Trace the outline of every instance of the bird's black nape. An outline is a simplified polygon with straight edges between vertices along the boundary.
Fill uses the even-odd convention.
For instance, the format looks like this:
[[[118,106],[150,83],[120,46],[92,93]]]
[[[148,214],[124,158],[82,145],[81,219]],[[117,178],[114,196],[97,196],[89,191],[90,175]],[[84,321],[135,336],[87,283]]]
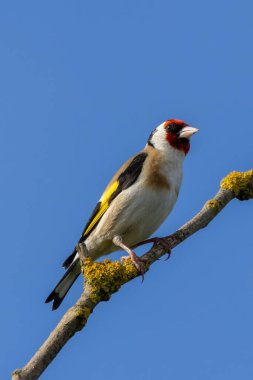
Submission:
[[[152,138],[156,130],[156,129],[152,131],[148,139],[147,144],[152,147],[154,148],[154,144],[152,142]]]

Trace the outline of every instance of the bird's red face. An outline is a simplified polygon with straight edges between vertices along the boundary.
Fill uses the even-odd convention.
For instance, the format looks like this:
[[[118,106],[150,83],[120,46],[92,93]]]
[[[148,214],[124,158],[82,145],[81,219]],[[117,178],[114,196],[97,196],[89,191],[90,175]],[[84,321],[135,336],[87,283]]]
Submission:
[[[190,144],[189,140],[192,135],[198,131],[198,129],[196,128],[190,127],[188,124],[181,120],[177,119],[172,119],[165,121],[163,126],[165,130],[166,134],[166,139],[168,142],[172,147],[184,152],[186,156],[190,148]]]
[[[175,154],[175,150],[186,155],[188,152],[190,147],[190,143],[189,141],[192,135],[199,130],[190,126],[182,120],[176,119],[171,119],[164,122],[157,127],[150,135],[148,140],[148,144],[154,148],[162,151],[168,154],[170,153]]]

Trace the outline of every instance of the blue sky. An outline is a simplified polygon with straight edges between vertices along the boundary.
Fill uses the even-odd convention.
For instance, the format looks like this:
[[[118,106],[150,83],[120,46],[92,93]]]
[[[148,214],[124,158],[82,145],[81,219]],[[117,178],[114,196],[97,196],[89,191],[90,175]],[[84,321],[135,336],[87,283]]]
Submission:
[[[21,1],[3,2],[0,6],[0,126],[1,130],[0,149],[1,182],[0,214],[2,259],[0,282],[2,310],[0,328],[1,378],[6,379],[14,368],[23,366],[45,339],[64,313],[78,298],[82,289],[81,278],[55,313],[43,301],[62,274],[61,263],[71,251],[108,180],[128,157],[142,149],[152,129],[167,118],[180,118],[202,130],[192,140],[191,150],[185,162],[183,184],[176,207],[157,234],[161,236],[173,232],[195,214],[217,191],[220,179],[232,170],[248,170],[252,168],[252,97],[253,79],[252,20],[253,6],[251,1],[132,1],[91,2],[78,0],[73,2],[60,1],[48,2]],[[199,232],[175,249],[169,261],[155,263],[142,284],[139,278],[127,285],[107,303],[99,305],[84,331],[76,335],[42,376],[45,380],[70,378],[138,380],[168,379],[179,380],[232,380],[253,378],[253,266],[252,243],[253,202],[241,202],[234,200],[206,229]]]

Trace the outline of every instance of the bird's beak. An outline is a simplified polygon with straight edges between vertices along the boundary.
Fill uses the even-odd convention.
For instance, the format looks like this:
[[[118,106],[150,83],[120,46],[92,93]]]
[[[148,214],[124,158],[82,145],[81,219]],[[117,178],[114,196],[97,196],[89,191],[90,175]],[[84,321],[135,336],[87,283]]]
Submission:
[[[181,130],[181,131],[179,135],[179,138],[185,138],[190,139],[192,135],[199,131],[199,129],[193,127],[187,126],[185,127]]]

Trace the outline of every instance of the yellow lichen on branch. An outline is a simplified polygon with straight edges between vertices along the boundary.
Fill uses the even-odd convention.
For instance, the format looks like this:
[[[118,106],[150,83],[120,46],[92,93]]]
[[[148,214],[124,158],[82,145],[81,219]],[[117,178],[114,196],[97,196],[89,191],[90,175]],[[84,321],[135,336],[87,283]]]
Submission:
[[[253,170],[250,170],[246,172],[238,172],[234,171],[227,175],[221,182],[220,186],[222,189],[226,189],[231,191],[234,193],[235,197],[239,199],[240,200],[247,200],[253,198]]]
[[[218,203],[220,202],[214,199],[210,199],[212,200],[207,201],[205,205],[205,206],[213,209],[218,213],[220,211],[221,207],[220,203]]]
[[[135,266],[131,263],[130,259],[126,259],[122,264],[118,261],[113,262],[107,258],[102,262],[93,262],[90,258],[86,258],[82,264],[82,272],[84,276],[84,287],[87,287],[90,293],[90,298],[93,303],[97,303],[100,301],[105,301],[109,300],[111,295],[119,290],[121,286],[130,280],[138,276],[139,274]]]
[[[91,310],[87,307],[82,308],[77,306],[74,306],[74,313],[76,318],[79,319],[79,330],[81,330],[85,325],[91,313]]]

